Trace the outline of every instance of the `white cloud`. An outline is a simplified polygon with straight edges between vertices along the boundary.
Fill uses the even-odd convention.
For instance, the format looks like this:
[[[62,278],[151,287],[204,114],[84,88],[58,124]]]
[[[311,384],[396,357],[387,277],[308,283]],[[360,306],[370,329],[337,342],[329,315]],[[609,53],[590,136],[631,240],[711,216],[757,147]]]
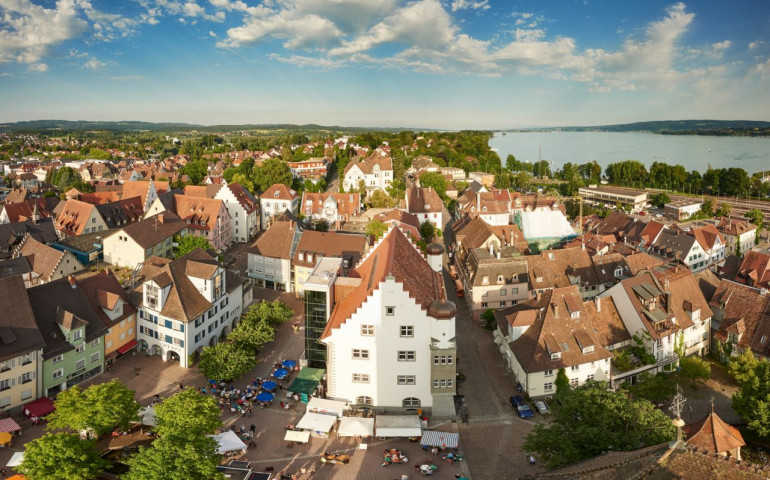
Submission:
[[[217,38],[217,34],[213,31],[209,31],[209,36],[215,38]]]
[[[284,57],[277,54],[269,54],[268,57],[283,63],[291,64],[295,66],[316,68],[324,70],[341,67],[345,65],[345,62],[326,58],[320,58],[297,55],[292,55],[288,57]]]
[[[764,41],[760,40],[755,40],[757,41],[753,41],[748,44],[748,48],[751,50],[754,50],[764,45],[765,43]]]
[[[144,77],[140,75],[126,75],[122,76],[113,76],[109,77],[110,80],[117,81],[132,81],[136,80],[136,81],[145,79],[144,78]]]
[[[724,41],[712,44],[712,48],[716,51],[721,51],[726,49],[730,47],[731,45],[731,41],[727,40]]]
[[[219,23],[224,21],[227,14],[223,11],[219,11],[213,14],[209,14],[204,7],[193,0],[182,1],[170,0],[155,0],[155,6],[159,15],[162,12],[168,15],[186,17],[192,19],[198,18],[200,19]],[[195,23],[193,20],[189,23]],[[188,23],[186,21],[180,23]]]
[[[97,70],[103,68],[108,65],[106,62],[103,62],[97,59],[92,57],[82,65],[84,66],[82,67],[93,70]]]
[[[453,12],[464,9],[481,10],[487,10],[491,8],[488,4],[488,0],[481,0],[477,1],[471,0],[454,0],[451,5],[451,8]]]
[[[33,71],[44,72],[48,70],[48,65],[44,63],[34,63],[36,64],[31,64],[28,66],[28,70]]]
[[[44,71],[48,68],[46,64],[39,62],[43,57],[50,53],[55,46],[82,34],[87,29],[87,22],[78,16],[76,5],[73,0],[58,0],[52,8],[46,8],[32,3],[28,0],[0,0],[0,63],[14,61],[27,64],[31,70]]]

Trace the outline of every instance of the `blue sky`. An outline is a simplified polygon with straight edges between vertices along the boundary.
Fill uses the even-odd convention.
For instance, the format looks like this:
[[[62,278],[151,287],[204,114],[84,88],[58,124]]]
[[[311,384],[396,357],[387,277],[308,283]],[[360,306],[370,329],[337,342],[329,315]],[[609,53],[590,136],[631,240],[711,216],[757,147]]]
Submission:
[[[59,119],[173,121],[205,124],[282,123],[316,123],[325,125],[445,128],[492,128],[607,124],[649,120],[702,118],[770,120],[770,2],[759,0],[676,2],[645,1],[387,0],[0,0],[0,121]]]

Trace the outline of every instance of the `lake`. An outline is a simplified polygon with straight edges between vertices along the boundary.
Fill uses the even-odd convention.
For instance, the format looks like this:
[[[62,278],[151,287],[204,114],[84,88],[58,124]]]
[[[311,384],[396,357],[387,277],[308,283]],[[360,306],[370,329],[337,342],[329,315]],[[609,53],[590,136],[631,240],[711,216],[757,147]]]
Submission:
[[[508,132],[504,134],[497,132],[489,144],[500,155],[504,167],[507,154],[513,154],[518,160],[534,162],[541,158],[552,162],[552,167],[557,169],[567,162],[582,164],[595,159],[604,169],[608,164],[629,159],[639,160],[648,167],[655,161],[682,165],[688,170],[706,171],[708,163],[714,168],[741,167],[749,173],[770,169],[770,137],[738,137],[683,135],[665,135],[641,132]],[[538,152],[542,148],[542,158]]]

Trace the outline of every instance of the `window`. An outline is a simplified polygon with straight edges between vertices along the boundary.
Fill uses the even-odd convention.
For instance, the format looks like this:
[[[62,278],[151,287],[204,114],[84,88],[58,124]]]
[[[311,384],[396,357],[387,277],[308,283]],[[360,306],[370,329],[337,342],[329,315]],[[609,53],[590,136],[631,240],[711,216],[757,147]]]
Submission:
[[[26,354],[22,357],[22,361],[21,366],[26,365],[32,362],[32,354],[28,354],[30,353]]]
[[[52,363],[55,364],[61,362],[63,359],[63,355],[58,355],[54,357],[53,356]]]
[[[158,307],[159,289],[153,285],[145,284],[145,291],[147,302],[150,307],[154,309]]]
[[[594,378],[594,374],[591,374],[587,376],[586,380],[593,380]]]
[[[63,375],[63,369],[58,369],[52,373],[52,378],[55,379],[61,378]]]
[[[85,359],[79,359],[75,364],[75,371],[80,370],[85,368]]]
[[[0,372],[4,372],[10,370],[13,366],[13,360],[9,360],[11,361],[2,362],[0,365]]]
[[[575,365],[571,366],[571,371],[578,371],[579,369],[579,365]]]
[[[506,305],[506,301],[500,301],[502,302],[498,302],[500,303],[500,307],[505,307]]]
[[[397,384],[400,385],[415,385],[416,381],[415,380],[416,377],[413,375],[400,375],[398,376],[397,377]]]
[[[547,392],[553,391],[554,387],[553,383],[544,383],[544,391]]]
[[[501,289],[500,292],[500,296],[506,296],[507,294],[507,290],[505,289]]]
[[[33,380],[34,378],[34,372],[29,372],[22,374],[19,378],[19,383],[22,384],[27,383]]]
[[[414,351],[398,351],[398,361],[415,361],[416,357],[416,352]]]
[[[544,372],[544,376],[549,377],[554,375],[553,370],[545,370]]]
[[[487,308],[488,304],[487,302],[481,302],[481,307],[483,308]]]
[[[85,349],[85,343],[82,343],[78,345],[75,350],[76,353],[80,353],[84,351]]]
[[[0,398],[0,408],[4,408],[10,405],[11,403],[11,397],[9,396],[4,397]]]
[[[576,378],[572,378],[574,379],[570,379],[570,384],[573,388],[574,387],[578,386],[578,379]]]
[[[387,317],[388,316],[392,316],[394,315],[395,307],[391,306],[386,306],[385,308]]]
[[[353,383],[369,383],[370,379],[370,378],[369,374],[361,374],[355,373],[351,376],[353,377],[352,379]]]
[[[354,402],[358,405],[373,405],[373,400],[371,397],[365,396],[358,396],[360,397],[356,397],[356,402]]]
[[[420,401],[418,398],[412,397],[408,397],[403,400],[402,404],[404,408],[411,408],[420,407]]]
[[[82,331],[81,329],[77,329],[72,332],[72,340],[79,340],[81,337],[82,339]]]
[[[21,398],[23,401],[32,398],[32,389],[22,390]]]
[[[100,358],[100,353],[98,352],[94,352],[90,357],[90,362],[93,363],[97,362]]]
[[[574,311],[576,312],[571,312],[571,317],[572,319],[576,319],[580,317],[580,312],[578,311]]]
[[[403,337],[413,337],[414,335],[413,326],[401,326],[400,329],[400,336]]]
[[[12,385],[12,381],[11,379],[8,379],[0,381],[0,391],[10,389]]]
[[[362,325],[361,328],[361,335],[364,336],[373,336],[374,334],[374,325]]]
[[[352,355],[354,359],[361,359],[368,360],[369,358],[369,350],[365,349],[353,349],[353,351]]]

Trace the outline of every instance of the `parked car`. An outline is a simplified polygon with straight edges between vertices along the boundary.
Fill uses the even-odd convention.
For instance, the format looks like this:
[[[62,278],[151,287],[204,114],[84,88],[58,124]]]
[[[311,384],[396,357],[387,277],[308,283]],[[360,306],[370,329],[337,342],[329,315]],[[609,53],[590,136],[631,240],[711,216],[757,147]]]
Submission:
[[[522,418],[526,419],[533,418],[534,414],[532,410],[523,397],[516,395],[509,398],[511,404],[517,411],[518,415]]]
[[[545,402],[541,400],[538,400],[533,402],[535,407],[539,413],[544,415],[546,414],[550,414],[550,410]]]

